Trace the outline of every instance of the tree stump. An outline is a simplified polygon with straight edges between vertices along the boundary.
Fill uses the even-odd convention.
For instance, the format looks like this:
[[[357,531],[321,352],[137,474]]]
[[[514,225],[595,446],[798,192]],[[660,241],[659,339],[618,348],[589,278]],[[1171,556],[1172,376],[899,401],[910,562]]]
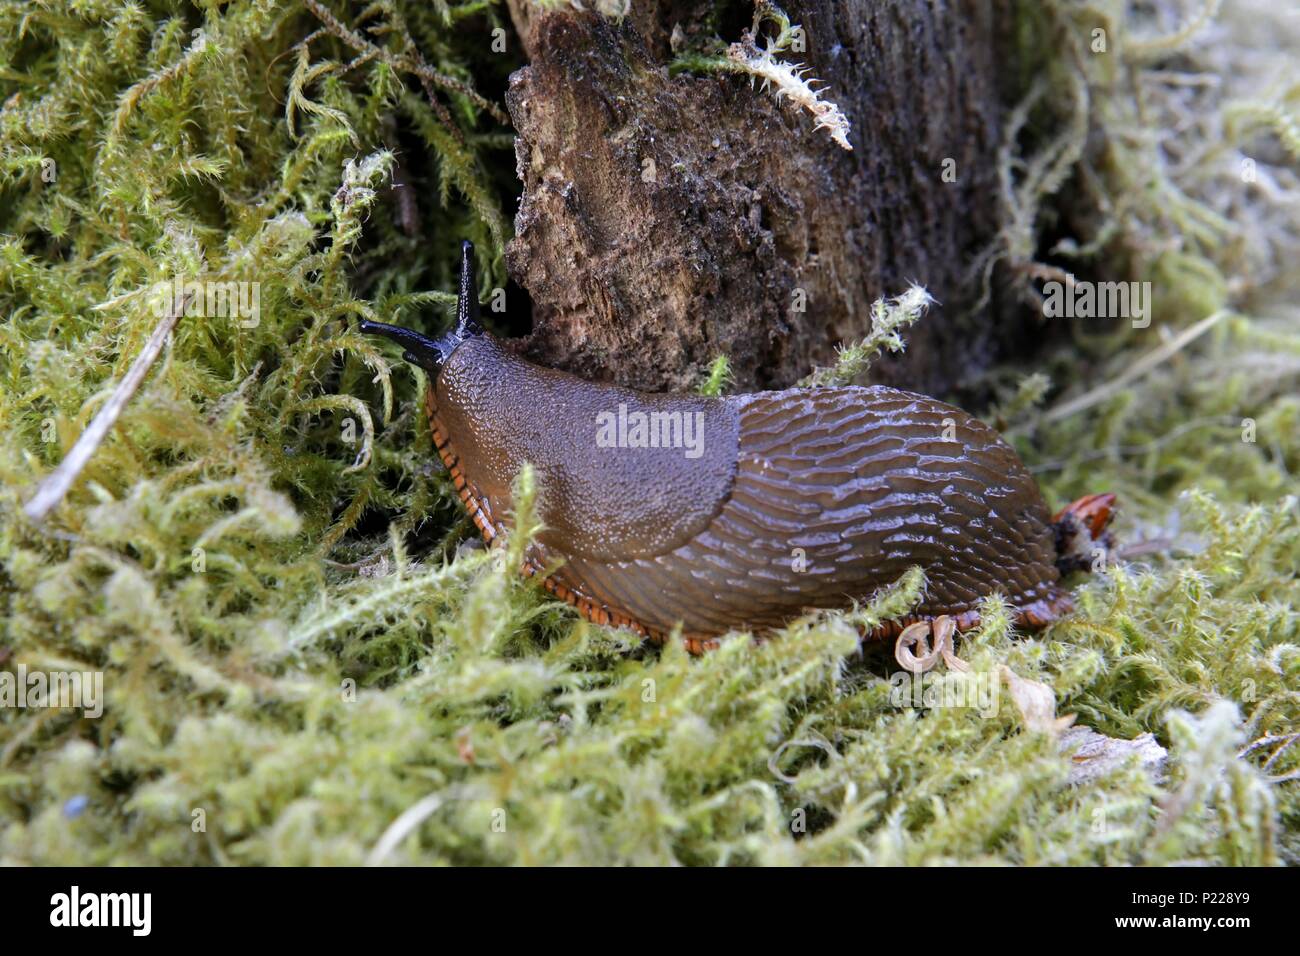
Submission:
[[[850,153],[800,113],[735,74],[669,75],[675,45],[705,27],[689,4],[639,2],[621,23],[595,12],[559,7],[543,10],[516,0],[511,8],[530,63],[512,76],[506,101],[517,131],[517,170],[524,186],[506,266],[533,301],[533,331],[517,345],[538,363],[649,390],[692,389],[714,356],[728,355],[738,390],[787,386],[834,357],[834,347],[868,333],[872,300],[901,293],[912,280],[925,286],[941,305],[910,330],[908,351],[875,364],[872,380],[935,394],[950,394],[1022,345],[1032,315],[995,294],[988,307],[972,312],[982,285],[976,261],[1002,227],[996,159],[1003,124],[1010,15],[999,0],[810,0],[787,5],[790,21],[802,25],[806,49],[780,58],[806,64],[825,98],[839,105],[852,124]],[[732,42],[749,23],[750,7],[737,7]]]

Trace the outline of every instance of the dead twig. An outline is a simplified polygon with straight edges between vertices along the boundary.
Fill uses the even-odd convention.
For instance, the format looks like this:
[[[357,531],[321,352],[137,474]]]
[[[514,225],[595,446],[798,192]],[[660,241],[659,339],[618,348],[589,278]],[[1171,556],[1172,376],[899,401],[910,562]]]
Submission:
[[[1221,310],[1203,319],[1137,360],[1116,378],[1046,412],[1040,420],[1045,423],[1061,419],[1101,403],[1105,401],[1186,347],[1217,324],[1230,313]]]
[[[116,422],[157,358],[190,299],[190,295],[183,295],[161,320],[119,384],[59,465],[41,481],[36,492],[24,507],[25,514],[33,521],[42,521],[63,499]]]
[[[510,125],[509,118],[503,109],[477,92],[467,83],[436,71],[427,63],[403,28],[404,38],[411,46],[411,52],[404,56],[397,56],[379,47],[345,25],[317,0],[303,0],[304,6],[320,20],[326,30],[359,53],[376,56],[395,70],[412,73],[420,79],[440,119],[451,119],[444,106],[433,99],[432,86],[462,95],[487,112],[502,125]]]

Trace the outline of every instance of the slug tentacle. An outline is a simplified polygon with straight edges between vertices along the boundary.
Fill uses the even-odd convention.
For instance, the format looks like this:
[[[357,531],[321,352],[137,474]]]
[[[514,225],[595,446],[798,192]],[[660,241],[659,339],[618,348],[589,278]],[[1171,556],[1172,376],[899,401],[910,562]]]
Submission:
[[[457,306],[455,335],[458,340],[480,334],[482,330],[480,323],[480,307],[477,295],[477,282],[476,269],[473,254],[474,246],[466,239],[462,244],[461,266]]]
[[[410,329],[362,319],[358,327],[361,332],[384,336],[403,346],[405,360],[423,368],[432,376],[437,376],[446,361],[460,344],[468,339],[481,335],[483,331],[479,321],[480,308],[477,296],[476,268],[474,263],[472,242],[462,241],[462,256],[455,328],[437,339],[431,339]]]
[[[906,636],[912,644],[931,628],[946,660],[954,633],[978,625],[980,599],[1000,592],[1024,626],[1042,627],[1073,608],[1059,580],[1099,546],[1108,546],[1113,495],[1089,495],[1052,518],[1036,484],[1015,453],[994,430],[961,410],[927,397],[884,387],[780,391],[720,399],[686,395],[654,395],[594,382],[525,362],[479,327],[471,245],[464,243],[456,328],[436,340],[396,327],[365,321],[360,328],[396,340],[431,376],[426,402],[436,447],[483,536],[493,543],[509,530],[512,480],[526,461],[539,475],[538,514],[544,527],[526,553],[524,570],[591,619],[661,639],[679,626],[692,650],[703,650],[730,629],[773,630],[810,609],[846,607],[891,583],[917,564],[927,573],[928,590],[914,614],[879,626],[866,639]]]
[[[436,374],[454,349],[455,344],[439,339],[435,340],[409,329],[363,319],[357,328],[364,333],[381,335],[403,346],[404,350],[403,356],[406,361],[420,366],[431,374]]]

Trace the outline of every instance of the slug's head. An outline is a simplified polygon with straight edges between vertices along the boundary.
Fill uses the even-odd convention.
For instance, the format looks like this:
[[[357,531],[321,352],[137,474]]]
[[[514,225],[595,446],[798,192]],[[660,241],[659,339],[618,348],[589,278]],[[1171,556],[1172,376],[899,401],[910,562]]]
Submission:
[[[434,340],[414,331],[401,327],[364,320],[359,323],[360,331],[384,336],[404,346],[404,359],[425,369],[435,379],[443,364],[464,340],[483,334],[479,321],[479,307],[476,288],[476,273],[473,254],[473,244],[467,240],[462,242],[462,257],[455,327]]]

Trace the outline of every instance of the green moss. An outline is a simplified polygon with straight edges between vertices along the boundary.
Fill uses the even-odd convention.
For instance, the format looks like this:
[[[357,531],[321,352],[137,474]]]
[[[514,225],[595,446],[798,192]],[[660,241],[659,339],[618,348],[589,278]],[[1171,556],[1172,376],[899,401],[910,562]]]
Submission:
[[[475,239],[487,288],[502,284],[511,137],[476,91],[497,90],[515,62],[486,43],[498,6],[385,3],[322,15],[270,0],[215,4],[74,2],[0,8],[0,306],[9,317],[0,330],[0,648],[9,668],[103,671],[106,712],[0,709],[0,862],[15,863],[687,862],[692,863],[1270,863],[1300,858],[1300,747],[1284,747],[1300,710],[1297,597],[1300,344],[1294,302],[1293,221],[1221,169],[1247,147],[1279,190],[1290,188],[1286,89],[1268,101],[1276,111],[1231,110],[1232,92],[1197,106],[1228,146],[1188,162],[1161,136],[1134,137],[1135,111],[1174,130],[1180,107],[1123,85],[1124,36],[1161,26],[1124,21],[1117,4],[1053,4],[1054,27],[1084,38],[1098,16],[1116,39],[1113,59],[1083,58],[1023,112],[1031,130],[1005,158],[1015,224],[988,260],[1029,266],[1062,185],[1085,183],[1111,215],[1079,222],[1062,254],[1153,282],[1161,311],[1152,329],[1103,340],[1084,334],[1020,386],[994,410],[1055,503],[1105,488],[1121,494],[1125,544],[1158,537],[1171,543],[1078,584],[1079,612],[1041,635],[1013,635],[996,600],[960,652],[986,681],[1002,666],[1053,688],[1060,712],[1113,737],[1152,731],[1171,752],[1164,775],[1129,766],[1078,786],[1051,735],[1029,730],[1004,696],[996,712],[895,705],[885,652],[858,648],[854,627],[908,607],[922,584],[915,576],[853,615],[814,615],[762,645],[738,634],[701,659],[585,623],[514,574],[510,557],[459,546],[475,537],[434,457],[420,409],[423,376],[351,330],[357,316],[438,328],[457,241]],[[36,483],[62,459],[158,322],[148,290],[174,278],[259,283],[258,324],[199,314],[182,318],[168,348],[64,502],[39,526],[21,512]],[[1119,375],[1168,333],[1227,306],[1237,310],[1197,342],[1077,414],[1054,418],[1049,409]],[[912,317],[881,306],[879,333],[825,375],[856,376]],[[1220,45],[1184,49],[1177,71],[1232,72]],[[520,526],[531,528],[531,479],[522,475]],[[1258,45],[1237,55],[1257,70],[1270,54]],[[415,210],[388,187],[412,183]]]

